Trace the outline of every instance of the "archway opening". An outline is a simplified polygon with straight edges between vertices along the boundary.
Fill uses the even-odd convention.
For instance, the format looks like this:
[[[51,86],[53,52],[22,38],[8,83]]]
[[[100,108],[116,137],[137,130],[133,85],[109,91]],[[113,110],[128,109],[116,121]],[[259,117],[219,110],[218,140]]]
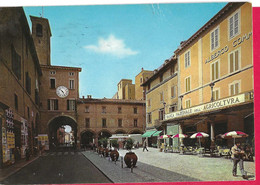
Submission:
[[[82,133],[81,134],[81,148],[89,148],[93,147],[94,139],[94,133],[90,131],[86,131]]]
[[[49,133],[50,147],[53,148],[68,147],[72,147],[76,148],[77,138],[77,123],[71,118],[67,116],[61,116],[54,118],[49,124]]]

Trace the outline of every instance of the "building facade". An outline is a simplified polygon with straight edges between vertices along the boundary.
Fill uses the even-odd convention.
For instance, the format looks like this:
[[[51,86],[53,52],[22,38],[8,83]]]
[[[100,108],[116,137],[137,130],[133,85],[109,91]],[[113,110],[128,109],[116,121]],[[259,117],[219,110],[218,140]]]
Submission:
[[[135,76],[135,99],[138,100],[145,100],[146,96],[146,91],[145,87],[142,86],[142,84],[148,80],[153,74],[153,71],[145,70],[142,68],[140,73],[139,74]]]
[[[178,67],[177,60],[174,56],[168,60],[165,60],[164,64],[154,71],[154,74],[141,85],[146,88],[146,132],[154,131],[159,130],[157,131],[162,131],[162,134],[173,134],[178,132],[176,126],[172,126],[162,125],[164,118],[165,114],[173,112],[177,110],[178,100],[177,90],[178,80]],[[148,140],[150,145],[157,145],[157,137],[153,137],[150,135]],[[152,136],[158,136],[159,132],[156,134]]]
[[[145,126],[145,102],[143,101],[128,100],[102,99],[94,99],[90,96],[87,98],[82,98],[78,99],[77,104],[77,109],[79,130],[78,131],[80,137],[81,145],[83,146],[87,146],[94,142],[96,146],[100,138],[113,136],[111,134],[142,134],[144,130]]]
[[[1,159],[0,166],[5,166],[10,164],[17,160],[15,151],[21,151],[21,157],[24,157],[26,148],[32,148],[37,145],[35,138],[38,134],[38,130],[40,118],[40,113],[39,109],[40,101],[39,97],[40,85],[40,78],[42,74],[36,50],[30,32],[26,17],[22,8],[1,8],[0,11],[0,95],[0,133],[1,141],[0,145]]]
[[[252,8],[250,3],[229,3],[221,10],[191,37],[180,45],[175,54],[178,59],[179,72],[178,73],[178,86],[179,110],[172,113],[166,114],[164,124],[179,125],[179,132],[190,135],[196,132],[201,131],[208,133],[211,136],[203,141],[206,147],[217,145],[232,145],[233,140],[216,141],[216,136],[230,131],[237,130],[246,132],[249,136],[245,141],[253,145],[254,131],[254,107],[253,99],[254,83],[253,79],[252,16]],[[195,140],[187,139],[185,144],[194,144]]]

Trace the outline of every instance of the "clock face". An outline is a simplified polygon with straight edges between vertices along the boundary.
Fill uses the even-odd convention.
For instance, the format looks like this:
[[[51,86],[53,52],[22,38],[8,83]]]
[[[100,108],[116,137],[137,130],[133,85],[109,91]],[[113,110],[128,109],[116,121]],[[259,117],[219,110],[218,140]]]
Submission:
[[[64,86],[60,86],[56,89],[56,93],[60,98],[64,98],[68,96],[69,92],[68,88],[67,88]]]

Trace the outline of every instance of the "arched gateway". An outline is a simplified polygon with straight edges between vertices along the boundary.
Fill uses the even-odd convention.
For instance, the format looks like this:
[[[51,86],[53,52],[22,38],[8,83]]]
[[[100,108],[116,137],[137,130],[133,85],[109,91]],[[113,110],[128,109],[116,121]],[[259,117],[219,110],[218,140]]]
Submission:
[[[49,136],[50,146],[52,149],[58,147],[63,147],[65,146],[72,147],[76,148],[77,142],[77,124],[76,120],[72,117],[66,116],[58,116],[49,121],[48,125],[49,129]],[[72,129],[68,132],[65,132],[65,128],[69,126]]]

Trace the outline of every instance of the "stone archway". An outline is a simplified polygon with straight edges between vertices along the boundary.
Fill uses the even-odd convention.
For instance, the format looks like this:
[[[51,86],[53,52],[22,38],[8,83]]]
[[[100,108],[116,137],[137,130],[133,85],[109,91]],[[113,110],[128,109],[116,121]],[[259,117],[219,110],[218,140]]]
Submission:
[[[90,130],[85,130],[87,131],[83,131],[81,134],[81,138],[80,143],[81,143],[81,147],[87,148],[91,148],[94,142],[95,133],[94,132]]]
[[[126,131],[122,129],[119,129],[115,131],[115,134],[126,134],[127,132]]]
[[[61,146],[62,146],[63,143],[61,142],[64,136],[64,140],[65,138],[65,133],[63,130],[63,129],[59,129],[67,125],[71,127],[71,135],[72,141],[70,146],[73,146],[75,149],[77,145],[77,123],[74,118],[67,116],[58,116],[49,121],[48,125],[49,131],[49,136],[50,146],[51,148],[55,148]],[[65,127],[64,129],[65,130]]]
[[[144,133],[140,130],[136,129],[129,131],[129,134],[142,134]]]

